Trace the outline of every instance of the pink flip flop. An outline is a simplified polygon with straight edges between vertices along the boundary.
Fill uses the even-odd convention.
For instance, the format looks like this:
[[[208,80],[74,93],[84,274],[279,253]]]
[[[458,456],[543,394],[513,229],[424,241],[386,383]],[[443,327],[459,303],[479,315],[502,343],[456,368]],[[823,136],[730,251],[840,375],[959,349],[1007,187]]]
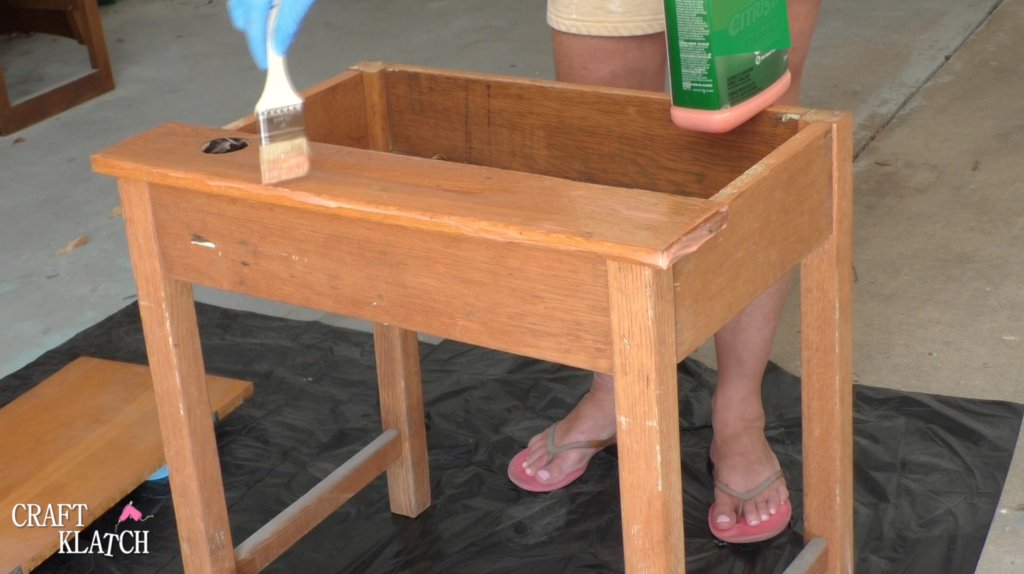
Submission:
[[[768,519],[754,526],[748,524],[744,516],[740,516],[735,525],[727,529],[718,529],[714,520],[715,508],[714,502],[709,510],[708,521],[710,530],[715,537],[727,543],[740,544],[759,542],[773,538],[782,532],[788,527],[792,514],[792,509],[788,500],[783,502],[781,507],[776,514],[770,515]],[[734,490],[714,478],[715,487],[740,500],[744,501],[751,500],[784,475],[782,469],[771,475],[751,491],[743,493]]]
[[[530,449],[526,448],[519,452],[511,461],[508,468],[508,475],[511,481],[522,489],[533,492],[547,492],[557,490],[569,484],[581,476],[589,465],[589,461],[581,467],[570,472],[559,481],[552,483],[542,483],[534,476],[527,475],[523,464],[527,458]],[[569,450],[581,448],[591,448],[602,449],[614,443],[615,437],[604,440],[581,441],[560,446],[554,444],[555,424],[548,428],[546,444],[547,458],[545,465],[549,463],[555,455]]]

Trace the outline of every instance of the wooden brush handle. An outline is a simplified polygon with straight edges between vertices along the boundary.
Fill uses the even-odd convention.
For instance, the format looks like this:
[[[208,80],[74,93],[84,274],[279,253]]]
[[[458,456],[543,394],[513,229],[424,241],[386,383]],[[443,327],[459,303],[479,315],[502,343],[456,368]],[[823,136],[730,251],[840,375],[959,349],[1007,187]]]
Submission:
[[[295,89],[292,83],[286,67],[284,56],[276,52],[272,45],[272,33],[277,14],[278,6],[276,1],[272,6],[268,17],[267,34],[267,76],[264,91],[256,106],[256,111],[272,109],[301,104],[302,100]]]

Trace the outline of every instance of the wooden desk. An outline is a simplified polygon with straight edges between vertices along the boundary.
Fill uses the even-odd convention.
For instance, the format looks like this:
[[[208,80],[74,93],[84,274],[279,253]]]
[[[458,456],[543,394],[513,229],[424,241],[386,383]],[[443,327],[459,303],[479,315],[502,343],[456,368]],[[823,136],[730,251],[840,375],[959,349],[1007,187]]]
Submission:
[[[684,572],[676,364],[771,283],[801,263],[806,536],[828,541],[808,546],[807,571],[852,572],[851,195],[851,120],[849,114],[789,108],[770,110],[728,135],[685,133],[670,124],[667,95],[367,62],[306,91],[306,121],[314,155],[312,175],[275,187],[261,186],[253,118],[243,118],[226,130],[179,124],[164,125],[94,154],[93,169],[118,178],[173,490],[186,572],[257,572],[386,467],[392,511],[414,517],[430,504],[416,331],[615,375],[624,545],[628,572]],[[233,550],[205,387],[191,287],[196,283],[374,321],[384,435],[250,538]],[[204,142],[225,136],[248,137],[253,145],[233,153],[210,155],[199,151]]]
[[[11,102],[0,65],[0,135],[8,135],[53,116],[114,89],[114,81],[96,0],[0,0],[0,34],[13,33],[40,33],[67,37],[74,39],[88,48],[91,70],[76,77],[15,102]]]

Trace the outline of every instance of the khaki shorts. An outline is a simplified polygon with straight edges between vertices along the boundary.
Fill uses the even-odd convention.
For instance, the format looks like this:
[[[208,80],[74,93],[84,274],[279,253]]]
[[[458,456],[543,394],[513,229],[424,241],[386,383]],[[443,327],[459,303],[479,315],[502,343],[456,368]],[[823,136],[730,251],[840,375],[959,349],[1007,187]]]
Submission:
[[[657,33],[665,31],[664,0],[548,0],[547,22],[553,29],[568,33],[596,36],[633,36]]]

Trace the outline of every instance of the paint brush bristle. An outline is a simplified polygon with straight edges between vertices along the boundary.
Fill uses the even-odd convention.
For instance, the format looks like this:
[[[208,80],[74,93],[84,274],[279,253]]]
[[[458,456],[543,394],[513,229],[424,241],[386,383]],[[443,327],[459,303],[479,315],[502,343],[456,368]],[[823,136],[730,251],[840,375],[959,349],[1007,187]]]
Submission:
[[[258,113],[260,133],[260,159],[262,183],[267,185],[305,176],[309,172],[310,166],[308,140],[305,135],[302,117],[302,105],[298,104],[275,109],[263,110]]]
[[[304,137],[299,139],[265,145],[260,147],[260,159],[262,178],[262,184],[268,185],[302,177],[308,174],[310,168],[308,140]]]

